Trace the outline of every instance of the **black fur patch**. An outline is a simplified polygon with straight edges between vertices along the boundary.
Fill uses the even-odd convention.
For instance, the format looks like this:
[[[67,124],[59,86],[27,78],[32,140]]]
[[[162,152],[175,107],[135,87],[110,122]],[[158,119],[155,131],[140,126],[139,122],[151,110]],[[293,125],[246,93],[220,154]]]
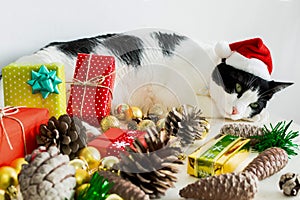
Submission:
[[[142,54],[143,50],[143,41],[139,38],[135,36],[119,34],[119,35],[107,39],[102,41],[101,42],[102,45],[110,50],[114,54],[120,58],[124,62],[128,65],[131,65],[135,67],[139,66],[141,63]]]
[[[176,33],[171,34],[158,32],[154,32],[152,35],[154,38],[158,40],[158,44],[161,49],[162,49],[162,53],[167,56],[171,56],[175,50],[176,46],[180,44],[181,41],[186,39],[186,37],[175,34]]]
[[[84,53],[89,54],[93,52],[93,50],[100,42],[99,40],[108,38],[113,36],[117,34],[106,34],[108,35],[103,35],[95,37],[89,38],[80,39],[72,41],[64,42],[54,42],[49,44],[45,47],[43,48],[46,48],[50,46],[55,46],[60,50],[66,54],[69,55],[73,56],[77,56],[78,53]]]

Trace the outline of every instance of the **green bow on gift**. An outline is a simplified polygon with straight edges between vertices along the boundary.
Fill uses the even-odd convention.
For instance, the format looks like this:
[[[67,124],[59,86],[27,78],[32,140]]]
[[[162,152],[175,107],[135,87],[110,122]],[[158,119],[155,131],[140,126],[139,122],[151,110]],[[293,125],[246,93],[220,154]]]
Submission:
[[[56,71],[51,70],[49,71],[45,65],[41,65],[41,66],[38,72],[37,72],[33,70],[31,72],[31,80],[27,81],[27,85],[28,83],[31,87],[32,85],[32,93],[34,94],[39,92],[41,93],[43,98],[46,99],[50,93],[54,93],[59,94],[59,91],[57,85],[63,82],[62,81],[62,80],[56,76]]]

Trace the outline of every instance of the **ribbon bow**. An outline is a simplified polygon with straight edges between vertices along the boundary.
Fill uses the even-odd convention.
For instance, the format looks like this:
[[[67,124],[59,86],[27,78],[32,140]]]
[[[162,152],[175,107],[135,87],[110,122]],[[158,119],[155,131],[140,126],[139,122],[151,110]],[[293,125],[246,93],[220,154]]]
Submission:
[[[25,132],[23,124],[20,120],[16,118],[11,116],[19,112],[19,109],[17,109],[22,107],[15,107],[7,106],[9,107],[0,108],[0,124],[2,128],[7,141],[9,146],[12,151],[13,149],[13,148],[10,140],[8,136],[8,134],[5,128],[3,118],[8,118],[14,120],[19,123],[20,126],[22,131],[22,135],[24,143],[25,154],[27,154],[27,150],[26,141]]]
[[[32,93],[34,94],[40,92],[41,92],[42,96],[44,99],[47,98],[50,93],[54,93],[59,94],[59,91],[57,85],[63,82],[62,81],[62,80],[56,76],[56,72],[55,70],[51,70],[49,71],[45,65],[41,65],[41,66],[38,72],[37,72],[33,70],[31,72],[31,80],[30,80],[26,82],[31,86],[32,86]]]
[[[103,76],[103,75],[92,78],[86,81],[82,81],[78,79],[74,78],[73,77],[73,82],[70,82],[74,85],[76,85],[89,86],[100,87],[108,89],[112,96],[112,93],[111,88],[108,87],[103,85],[103,81],[104,82],[106,77],[111,76],[114,72],[115,74],[115,71],[105,76]]]

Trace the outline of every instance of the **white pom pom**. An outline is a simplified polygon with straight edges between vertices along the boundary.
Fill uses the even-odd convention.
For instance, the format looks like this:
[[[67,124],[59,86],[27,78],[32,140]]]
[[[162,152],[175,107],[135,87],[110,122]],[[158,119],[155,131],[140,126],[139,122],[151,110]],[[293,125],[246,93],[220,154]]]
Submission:
[[[214,49],[217,56],[221,58],[228,58],[232,53],[232,52],[229,46],[228,42],[222,41],[220,42],[219,42],[216,44]]]

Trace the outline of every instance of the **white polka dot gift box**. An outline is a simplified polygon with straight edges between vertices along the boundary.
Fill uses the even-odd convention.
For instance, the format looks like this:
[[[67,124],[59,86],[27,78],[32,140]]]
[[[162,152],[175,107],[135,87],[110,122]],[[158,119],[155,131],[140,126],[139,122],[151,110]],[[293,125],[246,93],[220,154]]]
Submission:
[[[4,102],[5,106],[23,106],[39,108],[47,108],[49,111],[49,115],[52,116],[58,117],[61,115],[66,113],[66,93],[65,78],[64,65],[56,63],[44,64],[26,65],[22,65],[13,63],[9,65],[4,67],[2,71],[3,78],[4,96]]]
[[[114,84],[115,76],[115,62],[114,57],[110,56],[106,56],[91,54],[85,54],[79,53],[77,57],[76,66],[72,83],[71,84],[71,91],[70,96],[68,101],[67,112],[69,115],[78,117],[92,125],[99,127],[101,119],[106,116],[110,114],[112,96],[112,92]]]

